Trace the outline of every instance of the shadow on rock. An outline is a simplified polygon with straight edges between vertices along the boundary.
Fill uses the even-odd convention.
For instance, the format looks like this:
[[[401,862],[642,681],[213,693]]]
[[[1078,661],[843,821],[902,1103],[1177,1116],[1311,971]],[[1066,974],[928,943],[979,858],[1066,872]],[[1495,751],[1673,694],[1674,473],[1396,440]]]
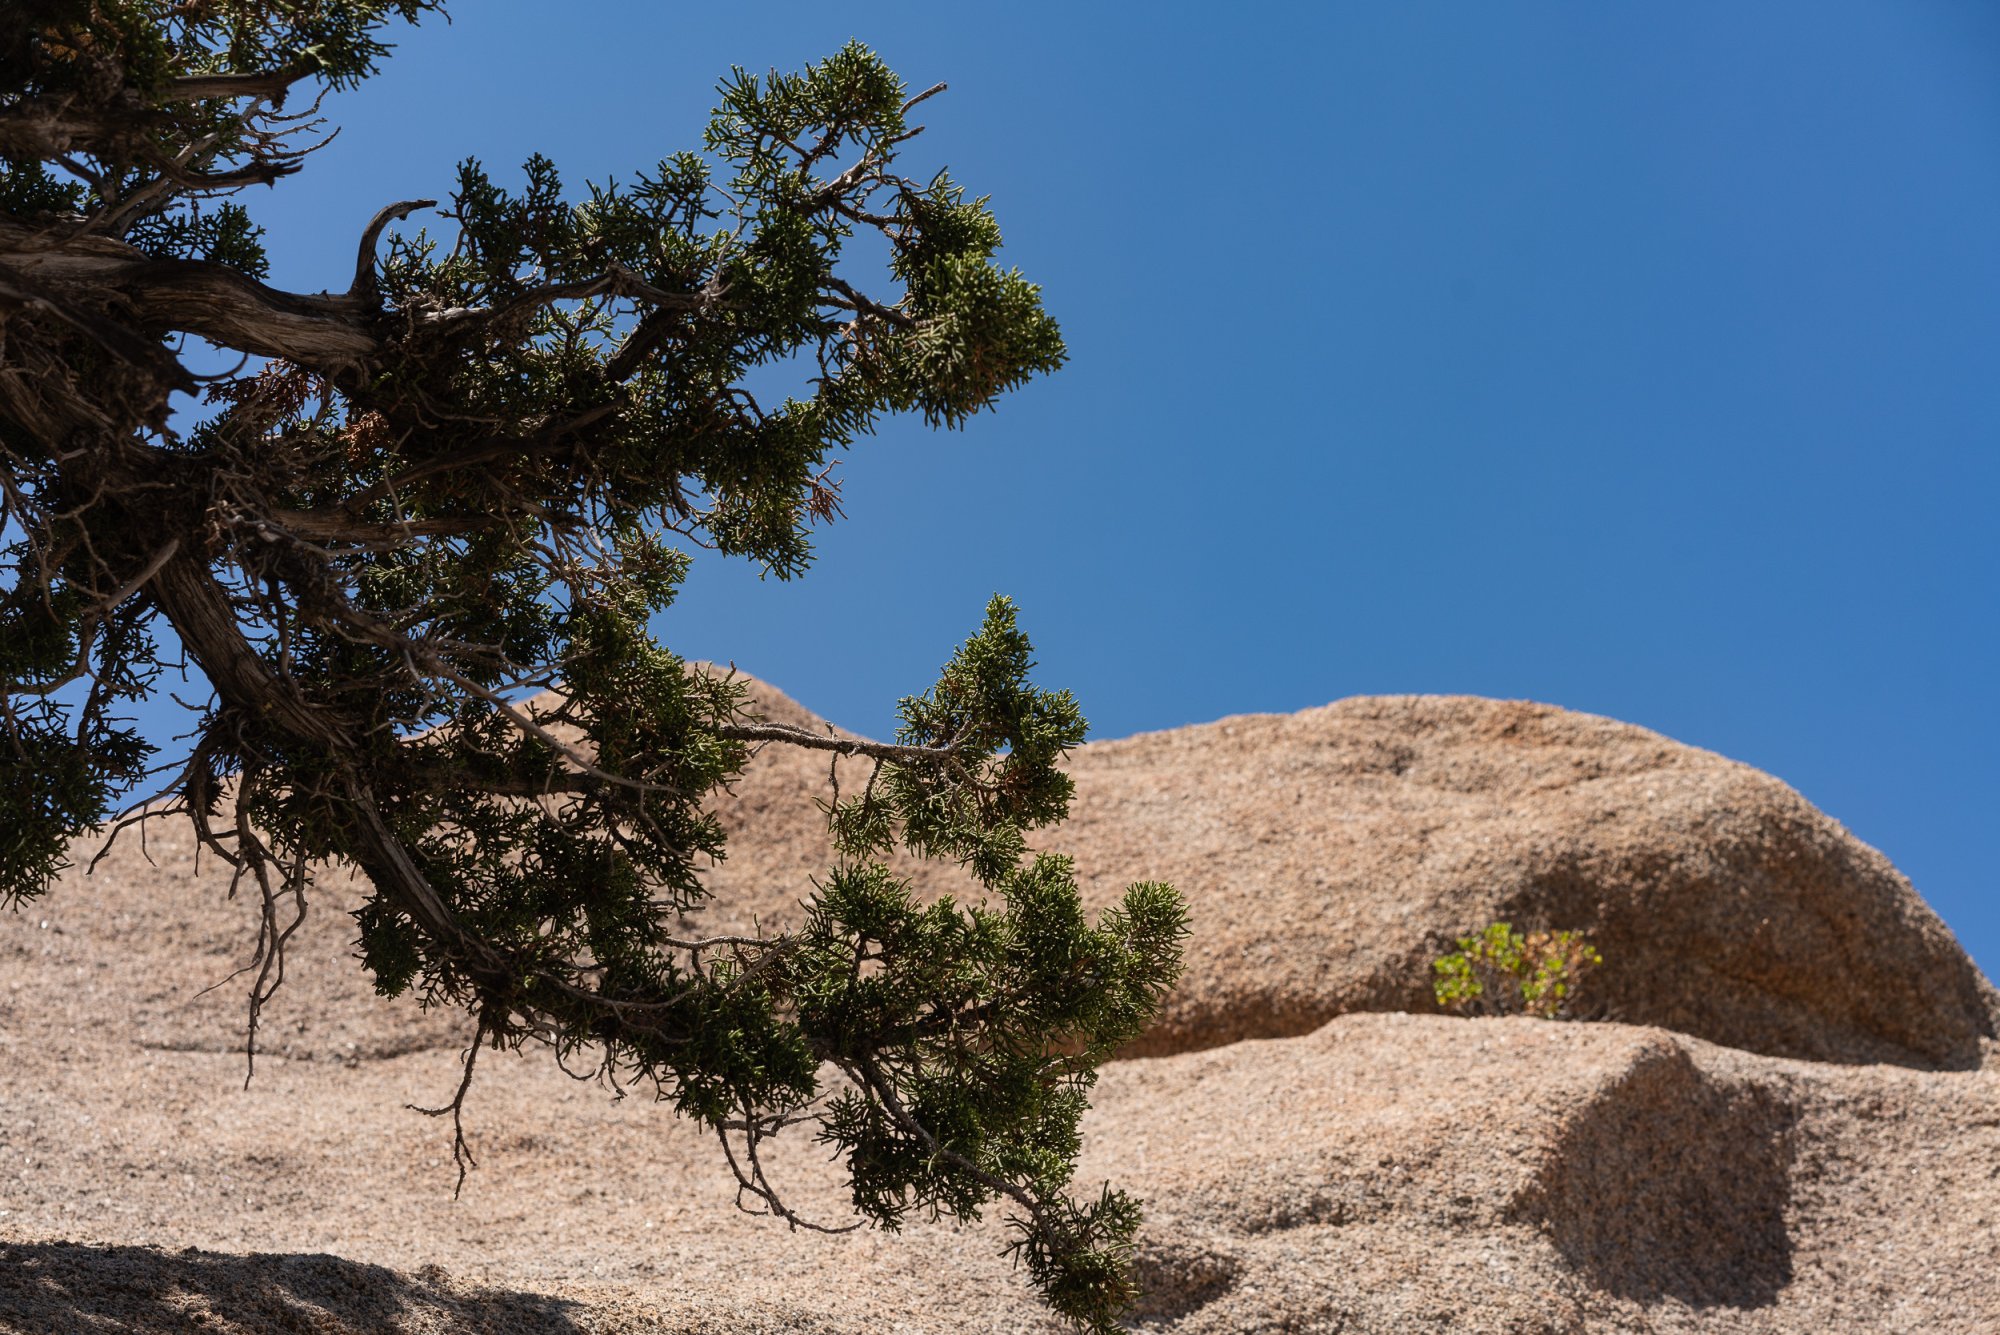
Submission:
[[[1241,1266],[1233,1257],[1212,1247],[1188,1240],[1172,1240],[1143,1237],[1134,1257],[1133,1270],[1141,1293],[1127,1317],[1143,1327],[1180,1321],[1228,1292],[1240,1278]]]
[[[0,1244],[0,1329],[39,1332],[131,1332],[135,1335],[214,1335],[218,1332],[308,1332],[312,1335],[377,1335],[404,1331],[426,1335],[580,1335],[583,1330],[572,1318],[573,1304],[545,1295],[461,1287],[432,1266],[412,1275],[327,1255],[236,1254],[52,1242]]]
[[[1795,1111],[1766,1088],[1717,1080],[1702,1072],[1678,1045],[1663,1043],[1640,1057],[1627,1074],[1566,1119],[1550,1158],[1519,1206],[1542,1222],[1555,1246],[1586,1283],[1618,1297],[1646,1304],[1672,1298],[1695,1307],[1755,1308],[1770,1305],[1792,1278],[1792,1250],[1784,1219],[1790,1196]]]
[[[1976,1070],[2000,1027],[2000,999],[1972,959],[1887,860],[1778,785],[1785,799],[1753,831],[1691,839],[1687,846],[1618,851],[1574,849],[1545,853],[1493,916],[1523,927],[1585,927],[1607,961],[1587,988],[1595,1017],[1664,1028],[1766,1055],[1844,1064],[1895,1064],[1919,1069]]]

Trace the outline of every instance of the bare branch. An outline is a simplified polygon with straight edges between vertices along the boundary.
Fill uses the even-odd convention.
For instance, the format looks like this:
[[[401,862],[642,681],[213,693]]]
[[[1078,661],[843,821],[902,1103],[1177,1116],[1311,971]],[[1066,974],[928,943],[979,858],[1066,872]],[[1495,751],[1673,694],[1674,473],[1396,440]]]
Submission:
[[[276,100],[307,75],[275,73],[224,73],[182,77],[170,83],[163,92],[161,100],[167,102],[254,97]]]
[[[731,724],[717,729],[717,735],[726,739],[753,742],[778,742],[808,749],[834,752],[843,755],[863,755],[883,760],[903,762],[933,762],[949,759],[960,754],[964,748],[953,746],[932,747],[879,743],[860,738],[829,736],[784,724]]]
[[[948,85],[943,82],[938,82],[904,102],[901,108],[901,114],[906,116],[913,109],[921,103],[948,90]]]
[[[374,216],[364,230],[359,242],[355,269],[348,295],[358,299],[372,299],[377,291],[377,267],[375,253],[382,234],[390,224],[405,219],[415,212],[436,205],[436,199],[418,199],[389,204]]]
[[[143,328],[191,333],[218,345],[311,366],[335,366],[366,358],[380,348],[380,339],[366,327],[366,304],[348,296],[300,295],[273,289],[228,265],[209,261],[155,258],[126,243],[100,237],[51,238],[14,223],[0,221],[0,278],[36,281],[47,291],[67,289],[97,299],[114,293],[131,307]]]
[[[453,1158],[458,1171],[453,1195],[455,1200],[460,1195],[469,1168],[478,1166],[464,1134],[463,1110],[474,1076],[479,1051],[492,1030],[487,1016],[482,1012],[470,1043],[463,1055],[462,1077],[453,1097],[447,1104],[433,1109],[406,1103],[405,1108],[429,1117],[451,1116],[453,1129]]]

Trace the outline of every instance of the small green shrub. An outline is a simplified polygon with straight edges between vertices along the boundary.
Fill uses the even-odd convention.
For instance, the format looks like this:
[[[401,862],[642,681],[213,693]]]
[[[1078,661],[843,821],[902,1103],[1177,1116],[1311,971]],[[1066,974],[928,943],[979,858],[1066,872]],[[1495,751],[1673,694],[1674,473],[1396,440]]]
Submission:
[[[1436,960],[1432,966],[1435,997],[1442,1008],[1463,1015],[1503,1015],[1519,1013],[1550,1019],[1573,1017],[1577,991],[1583,976],[1603,962],[1586,933],[1575,931],[1540,931],[1523,936],[1505,922],[1496,922],[1475,936],[1458,938],[1458,950]]]

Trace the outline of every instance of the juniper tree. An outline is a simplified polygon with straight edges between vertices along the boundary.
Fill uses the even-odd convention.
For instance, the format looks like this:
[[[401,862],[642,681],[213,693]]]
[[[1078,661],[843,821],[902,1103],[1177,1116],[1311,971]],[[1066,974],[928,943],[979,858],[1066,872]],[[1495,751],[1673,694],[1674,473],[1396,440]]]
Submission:
[[[236,194],[298,173],[325,132],[317,97],[361,83],[386,53],[388,28],[439,8],[433,0],[10,0],[0,34],[0,491],[8,562],[0,595],[0,897],[16,905],[49,889],[73,840],[117,816],[181,820],[262,899],[250,1039],[317,865],[350,864],[366,876],[356,951],[378,987],[468,1014],[467,1085],[480,1050],[541,1044],[708,1124],[747,1204],[804,1227],[762,1168],[761,1143],[795,1126],[843,1154],[859,1218],[893,1228],[911,1214],[968,1218],[997,1201],[1013,1214],[1016,1252],[1050,1304],[1085,1327],[1107,1328],[1126,1299],[1136,1204],[1117,1190],[1071,1196],[1080,1117],[1098,1064],[1143,1027],[1177,974],[1184,909],[1167,886],[1142,884],[1093,922],[1083,915],[1070,864],[1027,843],[1063,817],[1072,789],[1057,763],[1086,728],[1073,698],[1030,682],[1030,645],[999,598],[929,691],[905,700],[893,744],[816,735],[754,718],[739,682],[686,664],[653,637],[696,548],[747,559],[786,579],[805,569],[810,528],[837,510],[829,461],[887,413],[954,427],[1065,356],[1035,287],[998,263],[995,217],[945,174],[906,175],[918,95],[854,44],[797,74],[729,75],[702,145],[630,178],[566,191],[554,164],[533,156],[518,176],[465,162],[446,200],[390,202],[362,232],[344,288],[306,294],[269,287],[260,232]],[[784,936],[677,936],[724,844],[709,797],[769,744],[832,749],[869,772],[825,803],[837,861],[802,892],[804,925]],[[128,716],[180,654],[212,689],[180,750],[157,755]],[[967,900],[919,901],[883,864],[895,847],[966,868]],[[771,402],[749,388],[768,366],[805,368],[798,394]],[[244,360],[228,374],[197,375],[188,349],[206,343]]]

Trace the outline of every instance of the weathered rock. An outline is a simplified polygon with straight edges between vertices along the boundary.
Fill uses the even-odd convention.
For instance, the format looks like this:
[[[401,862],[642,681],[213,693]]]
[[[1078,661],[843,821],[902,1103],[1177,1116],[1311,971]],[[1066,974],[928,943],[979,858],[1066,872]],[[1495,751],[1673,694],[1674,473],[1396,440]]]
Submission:
[[[1162,1329],[1177,1331],[1763,1331],[2000,1330],[2000,1294],[1987,1279],[2000,1209],[2000,1074],[1815,1063],[1764,1057],[1635,1026],[1355,1013],[1304,1037],[1254,1042],[1111,1067],[1095,1101],[1083,1182],[1110,1176],[1148,1198],[1147,1261]]]
[[[254,881],[231,887],[230,869],[211,855],[198,856],[191,832],[168,819],[118,837],[92,873],[87,871],[98,845],[78,849],[75,868],[44,898],[0,919],[0,962],[11,981],[15,1006],[68,1030],[114,1023],[119,1036],[153,1051],[235,1052],[242,1061],[262,906]],[[462,1047],[470,1025],[448,1010],[421,1010],[412,999],[382,999],[354,957],[354,925],[349,914],[362,903],[364,885],[350,871],[323,869],[306,893],[308,916],[286,945],[284,982],[263,1014],[258,1035],[259,1052],[295,1060],[361,1061],[436,1047]],[[294,905],[287,898],[278,903],[278,927],[289,925]]]
[[[634,1302],[630,1296],[571,1285],[544,1292],[460,1284],[440,1266],[424,1266],[412,1274],[323,1254],[238,1253],[136,1246],[99,1246],[58,1241],[32,1244],[0,1244],[0,1330],[28,1332],[129,1332],[133,1335],[254,1335],[280,1331],[330,1335],[731,1335],[858,1335],[857,1325],[829,1323],[800,1308],[759,1302],[751,1297],[680,1294]]]
[[[1541,705],[1457,697],[1358,698],[1288,716],[1250,716],[1082,747],[1069,763],[1078,788],[1072,820],[1044,835],[1048,847],[1075,856],[1087,901],[1101,908],[1137,879],[1170,879],[1189,897],[1194,921],[1186,978],[1134,1055],[1154,1055],[1311,1030],[1338,1013],[1431,1009],[1429,964],[1456,936],[1491,923],[1591,930],[1606,959],[1585,997],[1596,1016],[1654,1025],[1767,1054],[1966,1069],[1995,1036],[2000,1000],[1942,923],[1887,860],[1772,776],[1633,726]],[[117,945],[152,982],[132,1020],[152,1043],[213,1049],[240,1045],[245,980],[195,996],[248,960],[256,935],[256,895],[225,903],[226,867],[198,875],[190,835],[165,825],[119,841],[98,880],[73,876],[38,913]],[[831,856],[818,801],[829,794],[829,756],[768,744],[717,807],[732,838],[700,923],[717,932],[790,926]],[[312,929],[297,938],[281,999],[267,1012],[264,1047],[297,1056],[377,1055],[463,1041],[457,1017],[379,1000],[349,956],[359,886],[338,872],[315,887]],[[819,731],[828,725],[773,688],[753,682],[755,704],[767,718]],[[930,892],[977,892],[957,869],[898,858],[897,868]],[[150,885],[109,914],[79,912],[98,886],[134,877]],[[864,763],[845,760],[836,773],[849,791],[867,778]]]
[[[1187,973],[1162,1022],[1134,1050],[1151,1055],[1307,1030],[1350,1010],[1433,1010],[1428,964],[1458,936],[1502,919],[1521,927],[1591,930],[1607,962],[1590,983],[1598,1015],[1664,1027],[1768,1055],[1970,1068],[1995,1034],[2000,1000],[1943,924],[1888,861],[1772,776],[1631,725],[1547,706],[1470,697],[1356,698],[1289,716],[1257,715],[1082,747],[1069,763],[1078,788],[1071,820],[1045,836],[1049,847],[1075,856],[1089,901],[1111,903],[1132,880],[1169,879],[1189,897],[1193,918]],[[717,924],[786,923],[828,851],[811,799],[827,791],[826,761],[768,748],[722,810],[736,840],[715,879]],[[766,687],[757,698],[774,717],[816,728],[825,725]],[[932,889],[965,889],[952,871],[903,863],[904,872]]]
[[[2000,1326],[1991,1262],[2000,1220],[2000,1075],[1774,1059],[1634,1026],[1356,1013],[1312,1033],[1107,1067],[1089,1117],[1079,1191],[1111,1178],[1147,1200],[1137,1328],[1187,1335],[1451,1332],[1984,1332]],[[653,1104],[566,1079],[541,1053],[484,1062],[468,1116],[480,1167],[454,1203],[447,1133],[403,1107],[439,1100],[457,1080],[453,1053],[422,1052],[356,1064],[270,1060],[246,1092],[231,1054],[140,1050],[107,1024],[70,1037],[13,1018],[0,1118],[8,1134],[0,1244],[0,1331],[272,1330],[286,1311],[318,1331],[672,1332],[789,1329],[843,1332],[1056,1331],[999,1254],[1007,1236],[996,1218],[969,1230],[914,1221],[903,1234],[802,1235],[736,1212],[712,1139]],[[780,1148],[772,1168],[790,1203],[829,1223],[845,1213],[838,1168],[807,1141]]]
[[[1139,875],[1177,878],[1196,906],[1192,968],[1154,1057],[1110,1064],[1095,1092],[1077,1190],[1113,1179],[1147,1200],[1135,1328],[1176,1334],[1904,1331],[1964,1335],[2000,1329],[1992,1260],[2000,1240],[2000,1085],[1990,988],[1893,868],[1775,780],[1636,728],[1537,706],[1397,697],[1093,745],[1077,755],[1078,818],[1059,833],[1099,903]],[[801,1235],[738,1213],[713,1140],[655,1104],[568,1079],[540,1052],[483,1060],[467,1116],[480,1165],[455,1203],[448,1131],[405,1108],[440,1103],[457,1083],[461,1022],[375,997],[349,955],[355,884],[323,881],[262,1035],[268,1056],[243,1089],[241,980],[197,996],[247,958],[257,911],[165,828],[29,910],[0,917],[0,1330],[612,1335],[738,1331],[1052,1333],[1055,1328],[1002,1257],[1001,1219],[964,1229],[915,1221],[904,1234]],[[1594,929],[1606,955],[1598,994],[1619,1024],[1466,1019],[1392,1012],[1427,1004],[1425,964],[1447,938],[1494,919]],[[826,856],[816,809],[826,761],[770,749],[722,806],[738,835],[707,918],[783,924]],[[770,1162],[789,1203],[828,1223],[848,1215],[839,1168],[807,1140],[775,1148]],[[818,722],[772,691],[765,712],[807,726]],[[908,869],[933,889],[953,884],[938,868]]]

